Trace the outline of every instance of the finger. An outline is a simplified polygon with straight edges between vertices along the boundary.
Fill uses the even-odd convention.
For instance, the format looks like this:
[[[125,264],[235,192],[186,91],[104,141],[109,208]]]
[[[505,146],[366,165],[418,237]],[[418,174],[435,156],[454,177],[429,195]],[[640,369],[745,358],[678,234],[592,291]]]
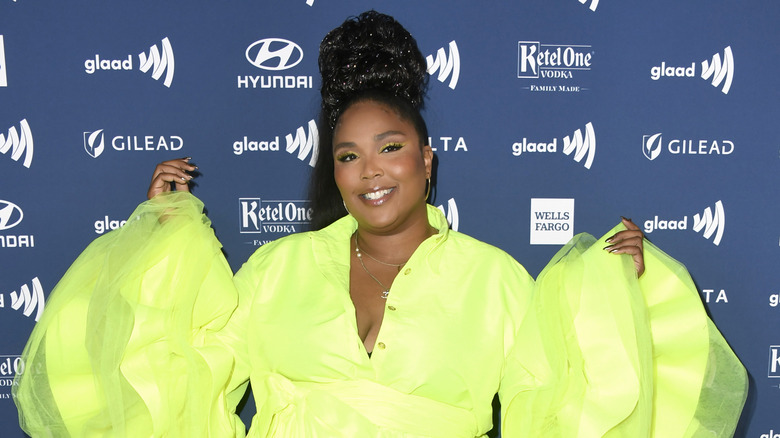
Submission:
[[[618,243],[622,241],[629,240],[637,240],[641,241],[644,237],[643,232],[636,230],[624,230],[626,231],[621,231],[612,236],[605,241],[608,243]]]
[[[635,225],[631,219],[627,218],[621,216],[621,222],[625,225],[627,229],[632,230],[640,230],[640,229],[636,224]]]
[[[189,191],[188,183],[192,180],[193,176],[187,172],[195,171],[199,168],[190,162],[191,158],[186,157],[184,158],[166,161],[161,163],[156,166],[147,194],[148,200],[160,193],[167,192],[172,190],[172,183],[176,190],[185,191]]]

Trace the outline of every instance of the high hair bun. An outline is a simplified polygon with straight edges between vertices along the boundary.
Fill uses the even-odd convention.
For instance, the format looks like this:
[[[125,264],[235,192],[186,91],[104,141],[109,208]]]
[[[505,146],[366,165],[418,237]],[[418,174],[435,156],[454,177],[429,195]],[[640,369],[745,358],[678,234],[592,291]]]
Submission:
[[[348,19],[341,25],[327,34],[320,45],[319,60],[319,67],[322,78],[321,96],[323,113],[332,128],[347,103],[364,91],[377,90],[389,93],[405,100],[418,110],[422,109],[428,78],[425,59],[418,48],[415,40],[407,30],[392,17],[372,10]]]

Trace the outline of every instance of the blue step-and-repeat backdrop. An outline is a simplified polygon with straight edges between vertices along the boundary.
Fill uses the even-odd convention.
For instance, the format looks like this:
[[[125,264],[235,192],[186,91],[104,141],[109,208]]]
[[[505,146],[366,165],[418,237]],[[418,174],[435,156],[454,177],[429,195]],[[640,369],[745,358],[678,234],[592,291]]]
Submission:
[[[191,155],[201,172],[193,192],[202,199],[234,270],[263,243],[306,228],[308,204],[305,187],[318,140],[316,120],[319,105],[318,46],[323,36],[347,17],[371,8],[394,15],[413,33],[429,65],[430,89],[425,111],[438,164],[434,203],[444,210],[454,228],[507,250],[535,276],[561,245],[577,232],[605,233],[625,214],[642,227],[649,239],[688,267],[711,316],[750,373],[750,393],[737,436],[780,438],[780,158],[779,125],[780,2],[709,1],[525,0],[499,2],[445,1],[268,0],[261,2],[152,1],[114,2],[34,0],[0,0],[0,419],[4,436],[21,436],[10,392],[14,374],[25,370],[19,356],[52,288],[81,250],[95,237],[118,227],[144,197],[156,162]]]

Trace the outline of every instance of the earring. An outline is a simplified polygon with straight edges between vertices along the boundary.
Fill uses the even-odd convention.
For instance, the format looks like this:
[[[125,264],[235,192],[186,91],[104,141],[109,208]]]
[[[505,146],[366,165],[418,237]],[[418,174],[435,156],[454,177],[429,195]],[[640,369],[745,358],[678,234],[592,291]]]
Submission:
[[[344,208],[348,215],[352,215],[351,214],[348,209],[344,200],[342,198],[342,203],[344,207]]]
[[[426,201],[427,201],[430,194],[431,188],[431,179],[429,178],[426,179],[427,183],[427,186],[426,195],[424,199]]]

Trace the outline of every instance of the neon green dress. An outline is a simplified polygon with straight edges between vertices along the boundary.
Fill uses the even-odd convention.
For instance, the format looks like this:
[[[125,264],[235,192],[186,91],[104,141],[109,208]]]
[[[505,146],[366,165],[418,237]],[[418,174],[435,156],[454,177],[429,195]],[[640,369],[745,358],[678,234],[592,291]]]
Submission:
[[[23,429],[33,436],[242,437],[246,429],[234,411],[250,380],[258,411],[247,433],[252,437],[480,437],[491,429],[491,399],[498,392],[502,406],[502,437],[731,436],[745,399],[746,372],[707,317],[684,268],[650,245],[646,249],[646,273],[637,282],[630,259],[607,254],[588,236],[579,236],[562,250],[540,276],[537,286],[523,268],[505,252],[449,229],[439,210],[429,207],[429,222],[440,231],[422,243],[394,281],[377,341],[370,359],[357,333],[354,309],[348,293],[350,238],[357,223],[349,216],[322,230],[289,236],[261,247],[234,277],[197,199],[186,193],[169,193],[141,204],[123,228],[96,239],[80,256],[55,288],[23,354],[27,366],[14,391]]]

